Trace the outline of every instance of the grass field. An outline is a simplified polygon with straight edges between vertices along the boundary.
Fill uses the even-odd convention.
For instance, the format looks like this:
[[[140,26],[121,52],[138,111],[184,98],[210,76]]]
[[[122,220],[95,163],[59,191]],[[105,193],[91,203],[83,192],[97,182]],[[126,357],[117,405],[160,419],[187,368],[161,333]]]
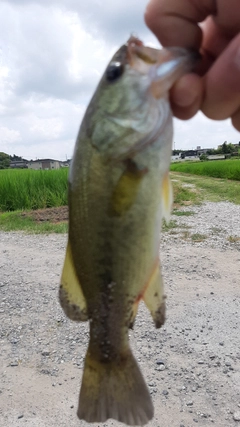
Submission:
[[[232,160],[219,160],[215,161],[193,162],[187,162],[175,163],[171,164],[171,171],[173,171],[191,174],[206,176],[225,179],[234,180],[240,180],[240,159]]]
[[[24,209],[28,210],[59,206],[67,204],[67,181],[68,169],[63,168],[58,170],[25,170],[0,170],[0,211],[12,211]]]
[[[219,179],[203,176],[189,175],[176,172],[171,172],[171,178],[173,183],[174,195],[174,202],[175,206],[200,204],[206,201],[217,202],[224,201],[228,201],[236,204],[240,204],[240,182],[223,179]]]
[[[7,231],[12,231],[23,230],[29,233],[49,233],[53,232],[62,233],[66,233],[68,226],[66,221],[56,223],[41,221],[43,222],[36,221],[30,216],[25,216],[21,213],[28,210],[65,205],[67,204],[67,175],[68,171],[64,169],[52,171],[17,171],[13,170],[9,171],[0,171],[0,210],[8,212],[0,212],[0,230]],[[240,204],[240,181],[236,181],[224,179],[218,179],[205,176],[189,175],[177,172],[171,172],[171,178],[173,183],[174,197],[173,215],[177,216],[194,215],[193,211],[184,212],[183,206],[190,206],[199,205],[206,201],[218,202],[221,201],[228,201],[236,204]],[[168,225],[164,225],[163,230],[168,231],[175,228],[176,221],[173,218]]]
[[[22,217],[22,211],[15,211],[13,212],[5,212],[0,214],[0,230],[8,232],[9,231],[18,231],[20,230],[29,233],[39,234],[60,233],[67,233],[68,228],[68,224],[64,222],[57,223],[45,222],[36,222],[33,218],[29,217]]]

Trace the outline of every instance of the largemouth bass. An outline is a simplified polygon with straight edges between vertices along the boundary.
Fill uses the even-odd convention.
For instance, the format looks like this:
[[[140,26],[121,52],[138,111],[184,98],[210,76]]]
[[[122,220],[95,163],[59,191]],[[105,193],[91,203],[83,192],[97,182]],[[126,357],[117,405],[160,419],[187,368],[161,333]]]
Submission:
[[[172,146],[172,115],[168,98],[168,91],[176,80],[193,66],[193,56],[184,49],[176,48],[158,50],[144,46],[137,38],[132,37],[116,53],[108,65],[84,116],[77,139],[69,176],[69,236],[60,289],[60,302],[67,316],[74,321],[90,321],[90,339],[86,357],[79,400],[78,417],[89,422],[103,422],[110,417],[129,425],[143,425],[153,417],[153,407],[149,393],[139,368],[129,346],[128,329],[133,326],[139,303],[143,299],[149,309],[157,328],[161,327],[165,319],[165,300],[159,258],[159,240],[162,218],[169,219],[172,201],[172,190],[168,175]]]

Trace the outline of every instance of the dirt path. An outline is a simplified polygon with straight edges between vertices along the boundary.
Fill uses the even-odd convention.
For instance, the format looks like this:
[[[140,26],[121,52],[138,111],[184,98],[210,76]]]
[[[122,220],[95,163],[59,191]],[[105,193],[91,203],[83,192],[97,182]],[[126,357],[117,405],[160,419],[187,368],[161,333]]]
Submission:
[[[176,218],[180,227],[163,234],[161,256],[167,296],[167,321],[163,330],[156,330],[145,307],[141,306],[134,330],[130,332],[131,344],[150,390],[155,405],[155,418],[148,425],[152,427],[177,427],[210,426],[225,427],[240,426],[240,247],[238,239],[240,228],[236,231],[235,220],[239,225],[239,209],[231,207],[236,213],[232,223],[234,233],[221,227],[221,232],[199,241],[190,238],[193,229],[188,229],[189,235],[183,239],[183,231],[199,224],[208,226],[214,208],[207,205],[203,208],[196,208],[195,217]],[[88,340],[88,324],[76,324],[66,319],[58,303],[57,295],[66,239],[64,235],[37,236],[18,233],[0,233],[0,326],[1,340],[0,369],[0,426],[8,427],[33,426],[41,427],[56,426],[61,427],[88,426],[76,418],[76,409],[84,356]],[[118,426],[116,422],[109,421],[104,426]],[[237,236],[229,242],[228,235]],[[221,205],[218,212],[221,217]]]

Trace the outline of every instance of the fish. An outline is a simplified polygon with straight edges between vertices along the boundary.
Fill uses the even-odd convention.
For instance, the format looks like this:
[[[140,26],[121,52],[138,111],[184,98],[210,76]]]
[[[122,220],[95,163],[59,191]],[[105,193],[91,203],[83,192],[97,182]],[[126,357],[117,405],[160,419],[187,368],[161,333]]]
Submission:
[[[144,301],[150,312],[156,327],[160,328],[165,320],[165,299],[159,255],[160,234],[163,217],[169,221],[173,197],[169,173],[173,135],[173,124],[168,91],[179,77],[192,69],[195,59],[193,52],[177,47],[158,49],[146,46],[136,36],[131,36],[112,57],[86,110],[77,138],[70,168],[68,185],[69,223],[68,242],[59,291],[60,303],[66,315],[73,321],[89,321],[89,343],[85,359],[77,415],[88,423],[103,422],[110,418],[129,425],[143,425],[153,418],[154,410],[148,389],[129,345],[129,328],[133,327],[140,301]]]

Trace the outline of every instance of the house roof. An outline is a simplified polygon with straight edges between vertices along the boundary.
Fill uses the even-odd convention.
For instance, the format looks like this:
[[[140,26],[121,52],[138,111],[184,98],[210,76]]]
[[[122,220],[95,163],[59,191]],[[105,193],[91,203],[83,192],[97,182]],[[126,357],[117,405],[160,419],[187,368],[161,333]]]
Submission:
[[[61,161],[53,159],[39,159],[35,160],[28,161],[29,163],[44,162],[51,162],[49,161],[57,162],[61,162]]]

